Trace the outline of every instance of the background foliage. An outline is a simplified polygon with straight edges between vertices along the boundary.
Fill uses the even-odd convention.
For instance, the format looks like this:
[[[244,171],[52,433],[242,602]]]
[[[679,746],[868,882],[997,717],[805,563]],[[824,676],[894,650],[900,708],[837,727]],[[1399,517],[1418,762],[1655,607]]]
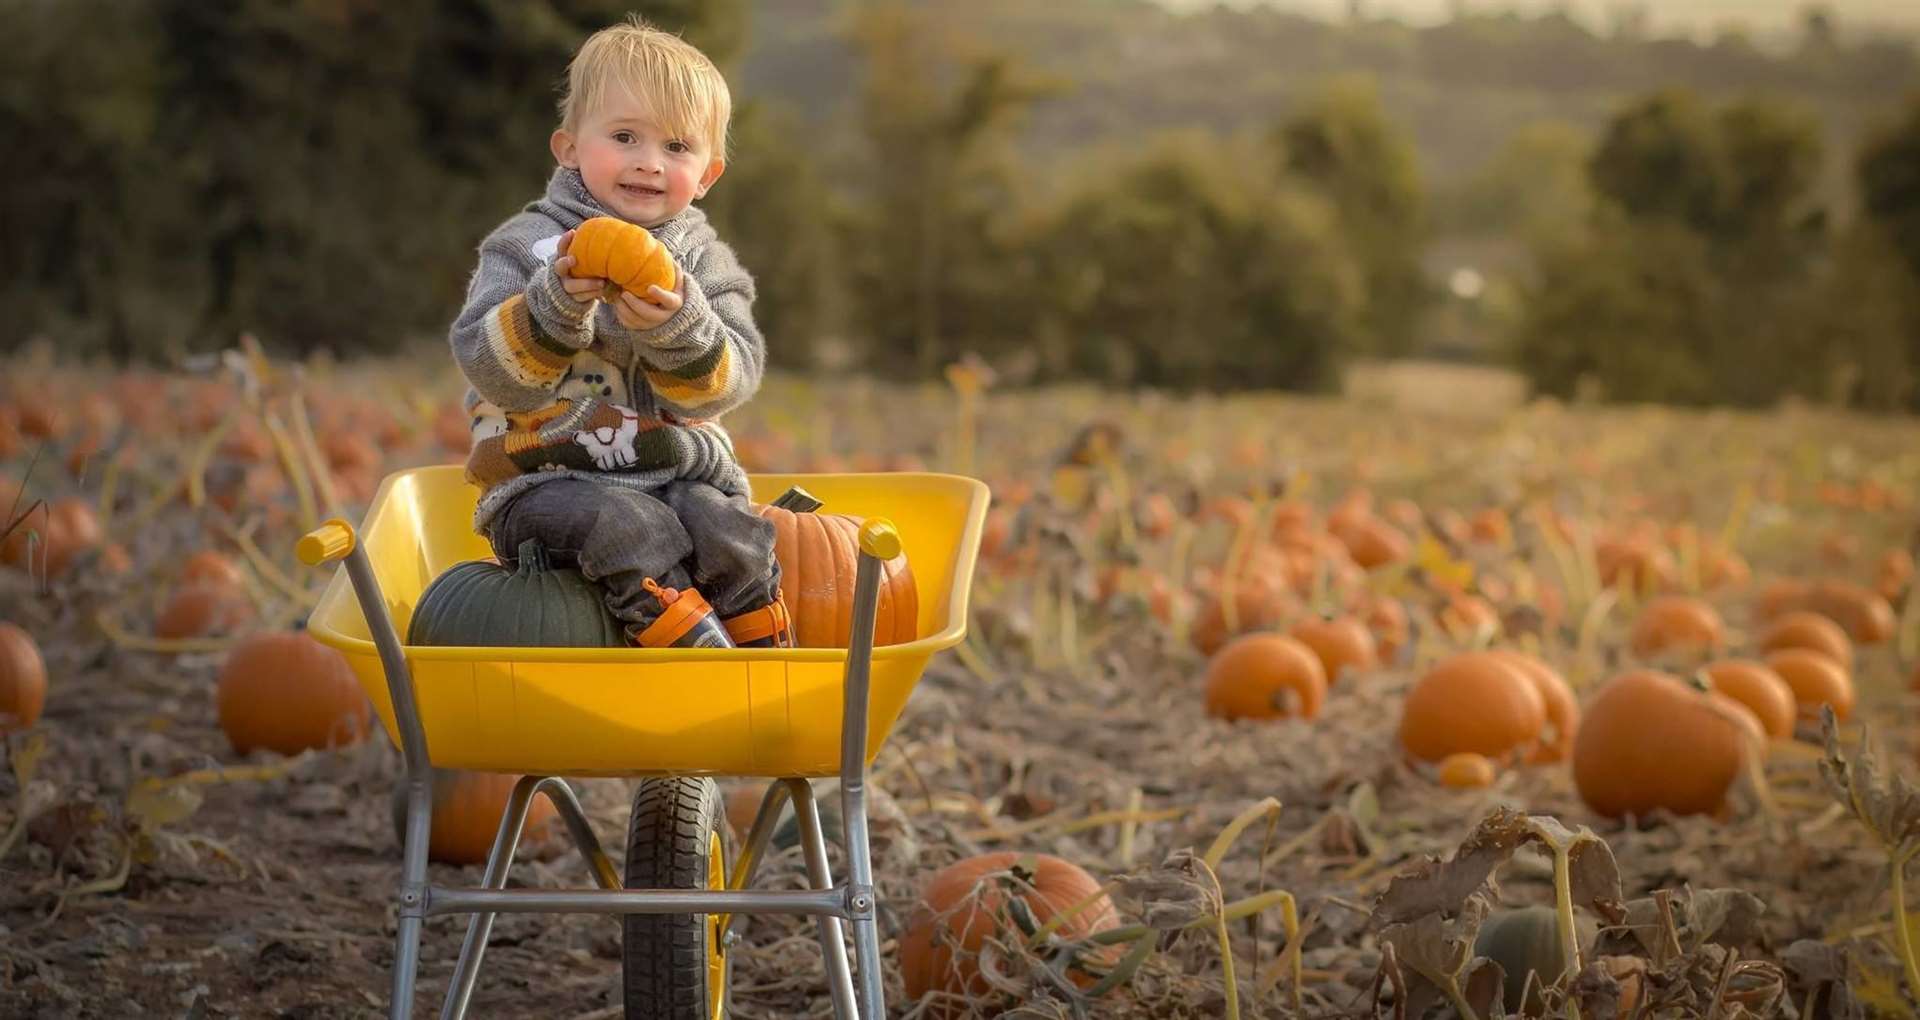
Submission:
[[[544,143],[567,56],[584,34],[635,9],[703,45],[737,82],[735,158],[707,208],[757,276],[774,361],[789,368],[925,377],[967,350],[984,354],[1013,382],[1085,379],[1123,386],[1335,388],[1348,358],[1416,354],[1509,361],[1549,395],[1758,405],[1791,395],[1881,409],[1920,407],[1920,99],[1913,41],[1849,35],[1829,17],[1811,17],[1793,47],[1764,49],[1733,33],[1708,43],[1649,37],[1631,22],[1599,34],[1560,16],[1464,15],[1429,29],[1364,19],[1331,24],[1262,9],[1177,13],[1130,0],[979,4],[546,0],[380,4],[356,0],[0,0],[0,34],[15,42],[0,70],[0,138],[24,157],[0,161],[0,293],[11,313],[4,347],[46,335],[62,350],[158,360],[226,345],[244,329],[282,350],[372,351],[437,340],[458,304],[479,236],[534,195],[551,167]]]

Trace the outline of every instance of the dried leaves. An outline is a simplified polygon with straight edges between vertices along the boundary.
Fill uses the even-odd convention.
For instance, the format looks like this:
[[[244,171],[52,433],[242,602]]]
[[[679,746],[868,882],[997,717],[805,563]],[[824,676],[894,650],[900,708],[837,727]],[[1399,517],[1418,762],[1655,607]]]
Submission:
[[[1456,914],[1469,896],[1483,888],[1493,871],[1525,843],[1538,842],[1551,853],[1566,853],[1573,899],[1609,920],[1620,920],[1620,880],[1610,847],[1584,827],[1574,833],[1551,817],[1525,815],[1503,806],[1485,817],[1450,860],[1443,862],[1430,858],[1395,877],[1376,905],[1370,924],[1375,929],[1434,913]]]
[[[1820,771],[1830,790],[1842,805],[1882,843],[1893,860],[1903,862],[1920,853],[1920,793],[1900,774],[1891,771],[1883,777],[1871,748],[1863,736],[1853,760],[1849,761],[1840,750],[1835,717],[1830,706],[1822,706],[1822,723],[1826,752],[1820,763]]]

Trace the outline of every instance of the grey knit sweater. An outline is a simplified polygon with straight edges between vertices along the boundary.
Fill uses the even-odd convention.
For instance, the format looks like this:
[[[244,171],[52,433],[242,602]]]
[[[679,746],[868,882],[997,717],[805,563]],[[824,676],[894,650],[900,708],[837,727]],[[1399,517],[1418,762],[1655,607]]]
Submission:
[[[509,479],[482,493],[473,524],[479,531],[510,498],[553,477],[578,477],[645,490],[675,478],[698,478],[732,494],[745,494],[749,487],[726,432],[714,419],[749,399],[760,385],[765,359],[765,343],[751,316],[754,282],[696,207],[651,230],[683,269],[684,304],[666,323],[652,329],[628,330],[603,303],[580,303],[565,292],[551,266],[559,235],[591,217],[609,215],[589,194],[577,170],[558,168],[544,195],[493,231],[482,243],[465,304],[449,332],[453,356],[471,387],[467,397],[478,439],[505,426],[498,412],[531,411],[566,396],[594,396],[681,427],[670,430],[683,456],[678,469],[637,472],[541,471]]]

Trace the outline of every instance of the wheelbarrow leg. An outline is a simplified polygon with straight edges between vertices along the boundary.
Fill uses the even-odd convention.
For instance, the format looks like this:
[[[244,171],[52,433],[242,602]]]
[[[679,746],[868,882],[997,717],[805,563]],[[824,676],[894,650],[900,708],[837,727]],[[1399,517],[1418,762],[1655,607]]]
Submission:
[[[302,539],[296,551],[309,566],[341,558],[382,663],[395,716],[405,768],[407,803],[402,876],[389,1020],[409,1020],[418,968],[420,939],[428,905],[427,858],[431,818],[432,778],[431,761],[405,654],[366,551],[347,522],[334,518]]]
[[[844,681],[840,783],[844,844],[849,866],[847,906],[853,929],[856,968],[858,973],[859,1015],[866,1020],[884,1020],[884,980],[881,973],[877,917],[877,892],[873,876],[866,809],[870,672],[882,562],[899,554],[899,540],[890,523],[871,518],[862,526],[853,601],[853,615]]]
[[[482,888],[504,889],[534,795],[544,794],[550,799],[601,889],[620,889],[617,873],[598,841],[573,791],[558,777],[523,776],[511,792],[487,862]],[[441,1015],[442,1020],[464,1020],[496,913],[480,912],[472,915]]]
[[[416,773],[410,770],[406,777],[407,805],[400,904],[395,949],[390,1020],[410,1020],[418,967],[420,943],[425,913],[427,858],[431,818],[431,770]]]
[[[817,803],[809,783],[803,779],[794,778],[785,780],[794,802],[797,824],[811,885],[817,889],[831,889],[833,885]],[[855,990],[849,966],[840,917],[822,915],[816,918],[818,939],[822,950],[836,1017],[842,1020],[854,1020],[861,1015],[855,1012]]]
[[[738,890],[751,888],[768,848],[771,838],[789,794],[785,780],[774,780],[768,784],[759,808],[738,852],[727,888]],[[750,913],[735,913],[726,919],[722,939],[729,948],[743,937]]]

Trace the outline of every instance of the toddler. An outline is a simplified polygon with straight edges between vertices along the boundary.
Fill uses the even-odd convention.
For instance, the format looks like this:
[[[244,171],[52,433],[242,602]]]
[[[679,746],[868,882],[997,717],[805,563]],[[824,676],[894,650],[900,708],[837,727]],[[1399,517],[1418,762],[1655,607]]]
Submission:
[[[635,20],[597,32],[574,55],[550,148],[558,164],[543,196],[493,231],[479,246],[479,263],[449,340],[468,384],[475,438],[467,475],[483,489],[473,521],[503,563],[511,563],[521,541],[536,537],[556,562],[571,563],[605,588],[608,607],[639,646],[769,646],[790,644],[771,524],[749,509],[747,481],[716,418],[748,400],[760,384],[766,347],[750,313],[755,284],[693,203],[722,175],[731,95],[713,63],[685,41]],[[644,295],[610,288],[607,280],[572,275],[574,227],[601,215],[617,217],[650,230],[678,265],[674,290],[653,286]],[[665,611],[689,587],[703,594],[713,613],[698,627],[685,611]]]

